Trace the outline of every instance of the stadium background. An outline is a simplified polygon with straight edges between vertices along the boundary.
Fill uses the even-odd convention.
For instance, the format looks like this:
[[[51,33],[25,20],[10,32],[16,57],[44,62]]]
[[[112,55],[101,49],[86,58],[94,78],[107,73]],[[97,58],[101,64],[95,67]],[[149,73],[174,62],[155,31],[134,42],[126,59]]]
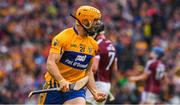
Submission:
[[[109,39],[111,39],[116,47],[118,56],[118,67],[121,76],[116,80],[112,79],[113,87],[112,91],[117,100],[109,103],[140,103],[140,94],[143,90],[143,82],[139,82],[136,84],[129,82],[126,76],[140,74],[143,70],[144,64],[146,63],[150,49],[155,46],[162,46],[165,50],[165,56],[163,60],[166,65],[166,71],[168,74],[169,80],[169,84],[164,85],[161,94],[160,93],[162,103],[175,103],[178,97],[176,93],[180,93],[180,85],[177,83],[180,78],[180,54],[179,50],[180,46],[180,1],[178,0],[0,0],[0,103],[36,103],[37,98],[36,96],[31,100],[27,99],[28,91],[36,89],[40,89],[42,85],[44,72],[46,71],[46,59],[48,55],[48,51],[52,37],[64,29],[73,25],[74,20],[69,15],[69,13],[76,10],[80,5],[90,5],[96,7],[102,11],[103,19],[107,26],[107,30],[106,34]]]

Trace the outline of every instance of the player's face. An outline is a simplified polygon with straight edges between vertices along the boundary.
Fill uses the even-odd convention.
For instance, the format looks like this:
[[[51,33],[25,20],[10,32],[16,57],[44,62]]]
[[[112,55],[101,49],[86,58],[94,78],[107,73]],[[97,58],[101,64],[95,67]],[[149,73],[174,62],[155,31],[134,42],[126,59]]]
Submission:
[[[155,52],[152,51],[152,53],[151,51],[149,55],[150,59],[156,59],[157,58],[157,54],[156,56]]]
[[[86,29],[91,33],[93,34],[91,34],[92,36],[96,34],[100,27],[102,22],[101,19],[95,19],[92,24],[90,28]]]

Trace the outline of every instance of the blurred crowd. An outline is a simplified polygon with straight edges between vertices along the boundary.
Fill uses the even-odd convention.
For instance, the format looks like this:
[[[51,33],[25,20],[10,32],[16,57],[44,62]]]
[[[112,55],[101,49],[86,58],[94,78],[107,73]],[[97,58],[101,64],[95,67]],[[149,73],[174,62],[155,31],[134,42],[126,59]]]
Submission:
[[[46,65],[45,65],[48,54],[50,44],[53,37],[64,29],[73,26],[74,20],[68,15],[72,12],[73,14],[77,8],[82,5],[90,5],[96,7],[101,10],[103,16],[103,20],[107,26],[106,35],[113,42],[116,47],[118,60],[118,67],[120,75],[118,80],[112,80],[112,83],[116,88],[111,89],[116,99],[114,101],[106,103],[140,103],[141,93],[144,90],[143,81],[135,83],[129,82],[127,77],[131,75],[137,75],[143,72],[146,63],[148,59],[148,55],[152,47],[159,46],[165,49],[165,55],[163,59],[169,79],[169,84],[163,86],[161,97],[161,103],[177,103],[180,98],[180,54],[180,0],[0,0],[0,103],[36,103],[36,95],[33,100],[28,100],[27,97],[29,91],[42,88],[43,81],[43,76],[46,70]]]

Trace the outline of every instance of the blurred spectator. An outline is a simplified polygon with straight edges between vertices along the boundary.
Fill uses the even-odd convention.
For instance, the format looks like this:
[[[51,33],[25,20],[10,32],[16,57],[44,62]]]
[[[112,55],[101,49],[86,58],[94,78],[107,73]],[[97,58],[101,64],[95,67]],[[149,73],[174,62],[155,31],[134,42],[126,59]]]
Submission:
[[[133,34],[129,33],[128,32],[128,31],[123,30],[118,37],[118,40],[116,44],[117,53],[118,63],[119,69],[123,72],[125,72],[132,68],[134,61],[135,58],[133,48],[132,41],[132,37],[131,35]]]

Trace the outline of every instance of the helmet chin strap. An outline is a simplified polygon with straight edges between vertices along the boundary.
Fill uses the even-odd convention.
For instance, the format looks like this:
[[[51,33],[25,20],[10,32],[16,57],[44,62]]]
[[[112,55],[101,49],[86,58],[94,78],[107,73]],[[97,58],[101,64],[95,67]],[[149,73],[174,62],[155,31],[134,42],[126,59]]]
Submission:
[[[84,27],[82,23],[81,23],[79,19],[78,19],[73,15],[70,13],[70,16],[77,20],[78,22],[88,34],[90,36],[92,36],[96,33],[89,31],[88,30],[88,29]]]

